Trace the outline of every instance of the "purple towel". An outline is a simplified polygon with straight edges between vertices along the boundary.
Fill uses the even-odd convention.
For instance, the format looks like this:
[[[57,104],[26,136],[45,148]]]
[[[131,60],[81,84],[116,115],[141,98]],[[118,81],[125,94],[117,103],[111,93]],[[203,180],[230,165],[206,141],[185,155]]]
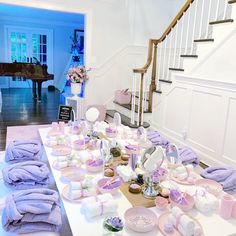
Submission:
[[[169,141],[159,133],[156,131],[150,131],[147,133],[147,137],[154,145],[159,146],[163,146],[161,147],[166,148],[169,143]]]
[[[232,193],[236,192],[236,170],[232,169],[231,167],[227,167],[213,166],[214,167],[209,167],[204,170],[201,174],[202,177],[205,178],[214,180],[222,185],[225,192]]]
[[[13,164],[6,167],[2,170],[3,177],[4,183],[8,186],[13,187],[16,189],[25,189],[45,186],[48,184],[50,171],[45,163],[37,161],[25,161],[27,162],[22,162]]]
[[[186,146],[182,147],[181,146],[178,150],[179,157],[181,161],[184,165],[191,164],[195,166],[199,165],[200,160],[199,159],[196,153],[190,148]]]
[[[4,230],[8,232],[21,233],[29,233],[37,231],[50,231],[57,232],[60,228],[62,223],[61,218],[60,205],[59,200],[59,196],[57,192],[53,190],[42,188],[44,189],[34,189],[18,191],[8,196],[6,200],[5,207],[2,214],[2,223]]]
[[[15,140],[9,144],[6,150],[5,156],[5,160],[6,162],[13,161],[15,162],[33,160],[38,160],[41,158],[42,154],[42,145],[40,141],[34,140],[25,140],[19,141]]]

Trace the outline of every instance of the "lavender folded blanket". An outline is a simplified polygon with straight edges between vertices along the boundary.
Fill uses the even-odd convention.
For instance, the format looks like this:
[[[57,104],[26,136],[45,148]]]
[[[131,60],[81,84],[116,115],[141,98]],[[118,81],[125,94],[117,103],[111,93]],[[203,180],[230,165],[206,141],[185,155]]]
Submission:
[[[3,178],[4,182],[7,186],[13,187],[16,189],[25,189],[45,186],[48,184],[50,171],[45,163],[37,161],[25,161],[27,162],[22,162],[13,164],[4,168],[2,171]]]
[[[166,148],[169,143],[169,141],[159,133],[156,131],[150,131],[147,133],[147,137],[154,145],[158,146],[157,145],[164,147],[162,148]]]
[[[34,189],[18,191],[8,196],[5,203],[5,207],[2,214],[2,223],[4,230],[8,232],[23,233],[29,233],[37,231],[50,231],[57,232],[60,228],[62,223],[61,218],[60,206],[58,193],[53,190],[42,188],[44,189]]]
[[[231,168],[232,167],[226,167],[212,166],[214,167],[209,167],[204,170],[201,174],[201,176],[205,178],[214,180],[222,185],[225,192],[232,193],[236,192],[236,170]]]
[[[178,150],[179,157],[181,161],[184,165],[191,164],[195,166],[199,165],[200,160],[199,159],[196,153],[190,148],[186,146],[182,147],[181,146]]]
[[[18,140],[11,142],[8,146],[6,150],[5,157],[5,161],[7,162],[12,161],[17,162],[21,161],[34,160],[38,160],[41,158],[42,154],[42,145],[40,141],[34,140],[27,140],[17,141]]]

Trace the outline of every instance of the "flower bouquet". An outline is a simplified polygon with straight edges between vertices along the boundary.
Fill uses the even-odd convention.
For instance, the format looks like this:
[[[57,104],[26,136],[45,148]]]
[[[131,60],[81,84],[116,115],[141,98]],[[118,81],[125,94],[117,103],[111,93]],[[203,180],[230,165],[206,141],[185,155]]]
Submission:
[[[75,67],[71,67],[68,72],[67,76],[67,80],[68,80],[72,83],[81,83],[81,84],[86,82],[88,79],[87,71],[84,66],[77,66]]]

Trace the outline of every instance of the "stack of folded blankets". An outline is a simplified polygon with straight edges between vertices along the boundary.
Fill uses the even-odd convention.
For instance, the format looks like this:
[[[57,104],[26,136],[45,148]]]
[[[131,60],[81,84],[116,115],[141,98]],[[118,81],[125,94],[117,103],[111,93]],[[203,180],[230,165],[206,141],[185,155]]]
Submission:
[[[219,183],[223,186],[223,190],[226,192],[231,193],[235,193],[236,191],[236,170],[230,167],[223,167],[217,166],[213,166],[205,169],[201,174],[202,177],[205,178],[213,180]]]
[[[50,172],[46,164],[42,162],[36,161],[24,161],[26,162],[21,162],[10,165],[4,168],[2,171],[4,183],[8,186],[12,187],[16,189],[25,189],[39,187],[43,187],[47,185],[49,181],[49,176]]]
[[[59,231],[62,223],[60,210],[59,197],[58,193],[53,190],[44,188],[42,189],[36,189],[24,190],[18,191],[8,196],[6,200],[5,207],[2,214],[2,223],[3,227],[7,232],[22,233],[29,233],[37,231],[51,231],[55,232]]]
[[[181,160],[182,164],[187,165],[187,164],[191,164],[195,166],[199,165],[199,158],[195,152],[190,148],[186,146],[185,146],[178,148],[179,159]]]
[[[184,213],[181,209],[175,206],[171,209],[171,216],[170,214],[169,220],[174,227],[184,236],[199,236],[202,234],[202,230],[198,224],[197,225],[196,221],[185,214]]]
[[[25,161],[32,160],[38,160],[41,158],[42,154],[42,145],[40,141],[34,140],[29,140],[17,141],[18,140],[11,142],[8,146],[6,150],[5,157],[5,161],[8,162],[12,161],[13,162]]]
[[[81,210],[83,213],[87,218],[91,218],[97,216],[101,216],[108,213],[113,213],[117,211],[118,205],[116,201],[115,201],[110,193],[107,193],[100,195],[83,199],[81,202],[82,205]]]
[[[156,146],[163,146],[161,147],[166,148],[169,143],[169,141],[159,133],[156,131],[149,131],[147,134],[147,138]]]

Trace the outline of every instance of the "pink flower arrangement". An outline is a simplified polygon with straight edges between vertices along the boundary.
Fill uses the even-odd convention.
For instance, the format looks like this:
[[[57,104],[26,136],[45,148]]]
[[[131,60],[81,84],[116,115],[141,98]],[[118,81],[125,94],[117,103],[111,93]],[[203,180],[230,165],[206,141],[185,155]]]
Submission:
[[[83,83],[87,81],[88,79],[87,71],[84,66],[75,66],[77,67],[72,67],[70,68],[68,73],[67,76],[67,80],[69,80],[73,83]]]

